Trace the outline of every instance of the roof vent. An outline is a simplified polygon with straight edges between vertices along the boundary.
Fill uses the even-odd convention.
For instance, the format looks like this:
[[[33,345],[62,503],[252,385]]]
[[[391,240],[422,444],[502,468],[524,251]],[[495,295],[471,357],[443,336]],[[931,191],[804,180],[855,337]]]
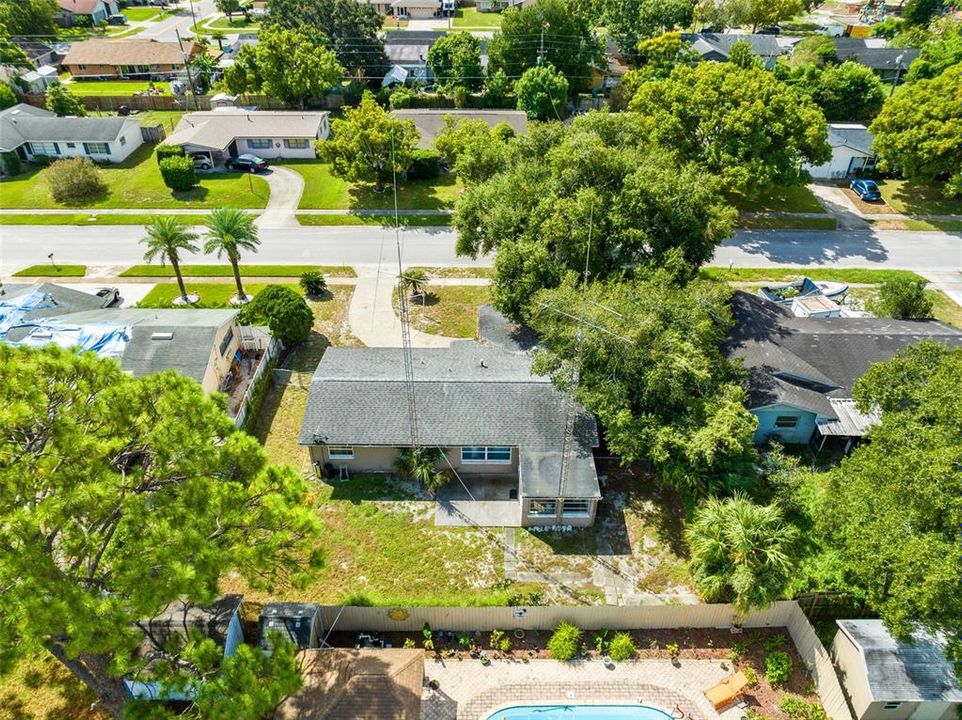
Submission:
[[[45,330],[38,330],[31,334],[33,338],[48,339],[52,339],[53,335],[51,331]]]
[[[173,336],[173,332],[156,332],[151,334],[151,340],[172,340]]]
[[[483,358],[480,361],[480,366],[483,368],[487,368],[488,366]]]

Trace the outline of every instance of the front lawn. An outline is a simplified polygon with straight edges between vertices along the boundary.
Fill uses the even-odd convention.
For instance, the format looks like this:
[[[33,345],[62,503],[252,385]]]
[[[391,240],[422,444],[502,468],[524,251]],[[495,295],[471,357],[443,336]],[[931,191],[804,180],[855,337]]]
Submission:
[[[322,297],[308,297],[307,301],[314,315],[313,327],[307,341],[293,349],[285,358],[281,367],[299,372],[313,372],[327,348],[332,345],[341,346],[356,346],[361,344],[352,334],[348,320],[348,310],[354,290],[353,286],[330,286],[328,290]]]
[[[299,209],[393,209],[394,199],[390,187],[379,193],[374,191],[373,185],[349,183],[333,176],[330,171],[330,165],[319,161],[287,161],[282,164],[303,175],[305,182],[305,189],[299,205]],[[398,184],[398,206],[402,209],[452,209],[461,187],[453,175],[446,175],[434,180],[414,181]]]
[[[453,20],[453,26],[457,28],[500,28],[502,21],[502,17],[501,13],[493,12],[480,12],[474,7],[466,7],[457,10]]]
[[[152,83],[147,81],[133,80],[108,80],[104,81],[82,80],[73,80],[63,84],[72,94],[80,96],[86,95],[93,96],[115,96],[130,95],[144,91],[151,87],[165,94],[169,94],[167,83],[161,82]]]
[[[60,265],[54,266],[50,264],[39,264],[30,266],[12,274],[16,277],[83,277],[86,273],[86,265]]]
[[[962,307],[944,292],[937,290],[928,290],[927,292],[933,303],[933,314],[935,319],[958,328],[962,328]]]
[[[833,280],[846,283],[877,284],[898,278],[922,281],[922,277],[913,272],[904,270],[883,270],[852,268],[809,267],[793,268],[740,268],[704,267],[699,270],[699,277],[718,281],[758,283],[771,282],[790,282],[806,276],[814,280]]]
[[[729,195],[729,200],[739,211],[748,212],[791,212],[826,213],[825,209],[819,202],[813,193],[806,186],[778,186],[767,191],[756,197],[751,197],[735,194]]]
[[[914,231],[932,231],[955,232],[962,231],[962,219],[958,220],[924,220],[908,219],[904,221],[906,229]]]
[[[482,305],[490,303],[490,288],[486,285],[471,285],[455,286],[445,285],[443,286],[430,286],[424,298],[412,298],[410,304],[412,324],[415,329],[428,333],[450,337],[465,338],[475,338],[477,328],[477,309]]]
[[[355,213],[350,213],[330,215],[321,215],[298,213],[296,217],[299,223],[304,226],[379,226],[394,227],[394,215]],[[397,216],[401,227],[420,227],[447,226],[451,225],[451,215],[406,214]]]
[[[260,22],[256,20],[249,20],[243,15],[235,14],[232,18],[222,17],[216,19],[202,24],[201,31],[224,30],[243,30],[246,32],[252,32],[260,29]]]
[[[347,266],[283,265],[263,265],[241,264],[239,268],[242,277],[275,277],[298,278],[306,271],[317,271],[328,277],[356,277],[354,270]],[[180,265],[183,277],[232,277],[233,273],[230,265],[188,265]],[[171,265],[134,265],[119,273],[119,277],[175,277]]]
[[[195,294],[199,296],[199,302],[190,306],[173,306],[172,301],[180,295],[177,283],[161,283],[154,286],[138,304],[138,308],[181,308],[185,307],[209,309],[214,308],[231,308],[229,301],[236,293],[236,288],[233,282],[219,282],[209,283],[185,282],[188,294]],[[266,287],[270,283],[244,283],[244,291],[251,298]],[[299,285],[290,283],[278,283],[290,288],[300,293]]]
[[[68,214],[0,214],[0,225],[146,225],[157,215],[125,214],[97,214],[72,213]],[[183,223],[190,225],[202,225],[207,221],[208,215],[190,215],[178,214],[178,219]]]
[[[129,21],[138,22],[164,19],[157,16],[169,14],[157,8],[144,6],[146,7],[128,7],[121,10],[121,12]]]
[[[99,171],[107,192],[83,207],[92,209],[103,208],[213,208],[221,207],[264,208],[270,189],[264,179],[247,173],[215,173],[199,175],[198,185],[186,192],[173,192],[163,184],[158,165],[153,155],[154,145],[144,144],[122,163],[100,166]],[[55,203],[43,178],[45,169],[35,167],[13,178],[0,181],[0,207],[22,209],[67,207]]]
[[[424,271],[430,278],[495,278],[495,273],[494,268],[488,267],[466,266],[462,267],[450,266],[441,267],[427,266],[413,266],[407,270],[413,270]]]
[[[962,215],[962,198],[947,198],[943,195],[941,186],[925,185],[903,180],[890,179],[877,181],[884,201],[896,212],[911,215]]]
[[[781,215],[755,215],[753,216],[741,216],[738,221],[738,227],[746,229],[801,229],[824,230],[837,230],[837,220],[833,217],[804,217]]]
[[[46,650],[39,649],[16,662],[9,673],[0,678],[0,705],[3,709],[1,717],[7,720],[108,720],[111,716],[105,711],[94,708],[95,698],[92,692]]]

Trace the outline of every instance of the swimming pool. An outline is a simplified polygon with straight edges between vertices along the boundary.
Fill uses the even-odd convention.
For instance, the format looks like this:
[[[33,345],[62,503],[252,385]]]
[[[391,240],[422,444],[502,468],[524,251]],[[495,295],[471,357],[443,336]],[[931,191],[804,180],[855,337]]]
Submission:
[[[642,705],[558,705],[526,706],[518,706],[499,710],[489,716],[487,720],[672,720],[670,715],[659,709]]]

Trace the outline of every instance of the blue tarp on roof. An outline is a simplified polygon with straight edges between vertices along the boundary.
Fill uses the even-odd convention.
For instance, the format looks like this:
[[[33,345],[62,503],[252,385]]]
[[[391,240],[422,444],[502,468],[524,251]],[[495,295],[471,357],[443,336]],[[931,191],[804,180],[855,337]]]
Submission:
[[[44,320],[28,324],[34,326],[23,339],[14,344],[32,347],[42,347],[52,343],[65,348],[77,347],[85,351],[91,351],[103,357],[120,357],[131,337],[131,326],[101,323],[92,323],[79,325],[55,320]]]
[[[50,295],[39,290],[35,290],[28,293],[5,299],[0,297],[0,339],[2,339],[11,328],[22,324],[23,316],[28,312],[35,310],[53,308],[58,306]]]

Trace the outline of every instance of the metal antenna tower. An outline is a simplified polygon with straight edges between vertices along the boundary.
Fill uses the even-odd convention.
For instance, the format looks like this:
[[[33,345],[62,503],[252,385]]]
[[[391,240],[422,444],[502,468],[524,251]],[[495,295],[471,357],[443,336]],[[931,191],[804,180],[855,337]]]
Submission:
[[[398,310],[401,325],[402,349],[411,439],[411,448],[416,451],[419,446],[415,389],[413,355],[411,341],[409,307],[402,267],[402,248],[400,236],[394,135],[392,131],[391,135],[392,167],[395,231],[395,235],[398,269],[398,282],[397,286]]]

